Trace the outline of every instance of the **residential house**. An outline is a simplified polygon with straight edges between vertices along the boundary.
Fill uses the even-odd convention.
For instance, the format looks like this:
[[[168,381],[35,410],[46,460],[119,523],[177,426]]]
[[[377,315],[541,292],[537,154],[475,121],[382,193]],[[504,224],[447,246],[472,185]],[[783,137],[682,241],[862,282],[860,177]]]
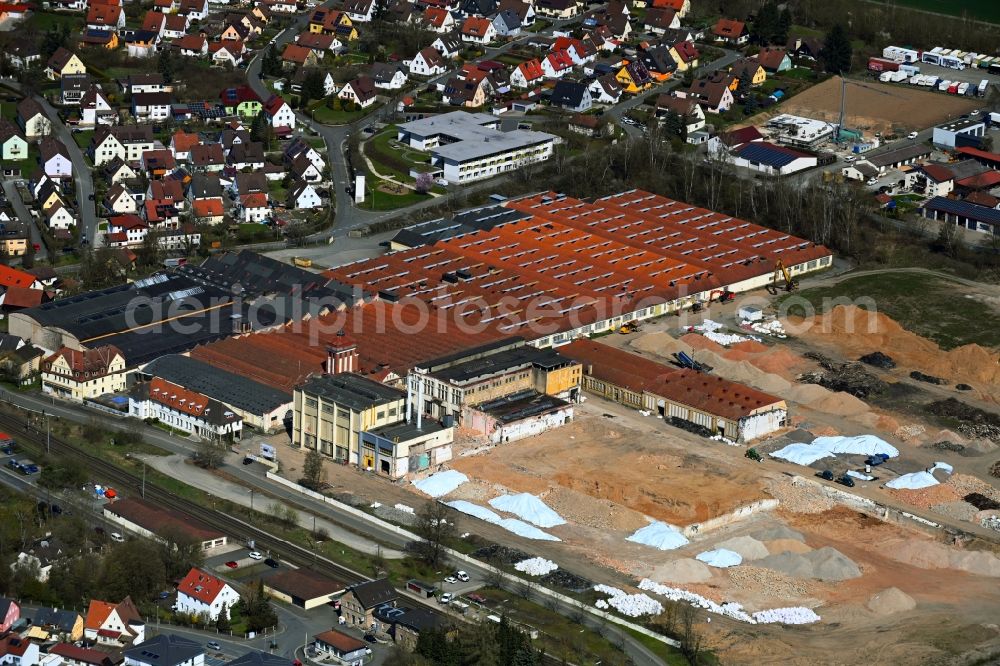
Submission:
[[[0,597],[0,633],[7,633],[20,618],[21,609],[17,602],[8,598]]]
[[[407,75],[402,66],[385,63],[374,63],[371,67],[368,74],[377,88],[392,90],[399,90],[405,85],[408,79]]]
[[[157,122],[165,120],[171,117],[171,94],[163,92],[133,93],[131,105],[133,117],[139,122]]]
[[[116,214],[135,214],[138,210],[138,203],[136,198],[124,184],[119,183],[110,188],[104,198],[104,205],[110,211]]]
[[[219,36],[220,42],[246,42],[251,38],[252,28],[241,20],[231,19]],[[241,19],[245,18],[245,14],[239,18]]]
[[[567,126],[569,130],[592,138],[600,136],[603,125],[599,116],[588,114],[578,113],[573,115],[570,119]]]
[[[429,6],[424,11],[422,15],[422,19],[430,31],[442,34],[450,34],[454,29],[455,25],[455,21],[451,12],[444,8]]]
[[[52,608],[39,608],[32,611],[32,625],[46,631],[49,638],[57,637],[67,641],[80,641],[84,636],[84,621],[82,616],[77,612],[71,610]]]
[[[16,106],[18,122],[23,131],[26,138],[32,140],[47,135],[51,133],[52,126],[51,122],[44,112],[40,104],[34,99],[30,97],[25,97]]]
[[[314,165],[317,170],[322,171],[325,167],[325,161],[321,153],[300,138],[297,138],[289,143],[283,152],[283,156],[286,163],[291,164],[300,156],[304,156]]]
[[[45,175],[53,179],[60,179],[71,178],[73,174],[73,167],[68,150],[62,142],[50,136],[46,136],[41,139],[39,143],[40,162]]]
[[[448,80],[442,94],[444,103],[457,106],[474,107],[479,107],[486,103],[492,91],[492,86],[489,82],[487,73],[480,70],[471,71],[463,68],[462,73]]]
[[[487,17],[492,16],[497,13],[498,7],[497,0],[461,0],[458,13],[465,17]]]
[[[284,128],[288,130],[294,129],[296,125],[296,118],[295,114],[287,103],[279,95],[272,95],[262,106],[265,115],[272,126],[276,130]]]
[[[84,623],[84,634],[87,639],[103,647],[120,648],[145,641],[145,622],[131,598],[127,596],[117,604],[91,599]]]
[[[130,58],[145,58],[150,57],[155,54],[159,36],[156,32],[144,30],[136,30],[134,31],[122,31],[122,37],[125,42],[127,52]]]
[[[580,4],[575,0],[536,0],[535,5],[535,9],[536,15],[547,19],[562,20],[574,18],[580,13]]]
[[[37,643],[12,633],[0,637],[0,664],[18,666],[22,664],[27,665],[39,664],[39,647]]]
[[[199,568],[192,568],[185,577],[178,585],[175,609],[179,612],[195,616],[203,616],[213,621],[217,620],[220,614],[229,617],[231,608],[241,599],[239,593],[227,583],[215,576]]]
[[[678,71],[685,72],[692,68],[697,68],[700,55],[693,42],[689,40],[675,42],[671,47],[671,56],[674,58]]]
[[[685,124],[687,135],[703,128],[706,124],[704,111],[693,97],[677,97],[666,94],[660,94],[656,101],[656,117],[662,118],[672,111],[682,118]]]
[[[294,92],[300,92],[307,76],[314,72],[318,71],[323,81],[323,97],[328,97],[334,95],[337,91],[336,83],[330,71],[323,70],[318,68],[309,68],[301,67],[295,73],[291,79],[291,84],[290,89]]]
[[[298,181],[289,191],[286,206],[291,209],[312,209],[322,207],[322,200],[312,184],[304,181]]]
[[[101,171],[102,175],[108,183],[112,185],[137,179],[138,173],[130,165],[126,163],[120,158],[114,158],[104,163],[104,167]]]
[[[573,70],[575,63],[572,57],[567,50],[563,49],[550,52],[541,60],[541,64],[545,77],[551,79],[560,78]]]
[[[183,179],[180,174],[175,173],[166,178],[150,181],[145,200],[158,200],[174,206],[180,210],[184,209],[186,202],[186,198],[184,194],[184,184]]]
[[[615,77],[624,92],[632,94],[637,94],[653,86],[653,79],[645,65],[639,60],[632,61],[627,61],[621,69],[616,73]]]
[[[221,145],[217,143],[212,143],[194,146],[190,152],[190,161],[194,170],[201,171],[220,171],[226,166],[226,159]]]
[[[820,38],[791,36],[787,44],[787,51],[790,56],[814,61],[819,59],[824,44]]]
[[[158,179],[164,177],[173,171],[176,167],[176,161],[171,152],[167,149],[156,149],[144,151],[141,158],[141,165],[147,174],[152,179]]]
[[[173,41],[172,44],[178,50],[182,56],[189,57],[201,57],[207,55],[209,47],[208,39],[202,35],[185,35],[180,38]]]
[[[708,112],[715,113],[726,112],[735,102],[732,90],[734,77],[724,73],[716,72],[714,74],[696,79],[689,90],[678,93],[678,96],[690,97],[699,101]]]
[[[201,139],[197,134],[184,132],[183,128],[175,131],[171,138],[169,148],[177,161],[188,161],[190,158],[190,152],[193,147],[200,145]]]
[[[414,75],[431,77],[443,74],[447,71],[447,67],[443,58],[439,52],[431,47],[426,47],[416,54],[409,64],[410,73]]]
[[[921,190],[928,197],[945,197],[953,191],[955,186],[955,175],[946,165],[935,163],[929,163],[918,166],[919,174],[916,184],[916,188]]]
[[[675,11],[679,18],[684,18],[691,10],[690,0],[653,0],[649,5],[653,8],[669,8]]]
[[[751,58],[741,58],[734,63],[730,69],[731,74],[737,79],[737,86],[739,82],[748,81],[750,86],[757,87],[761,85],[766,81],[767,73],[761,65],[758,60]]]
[[[290,166],[290,173],[295,179],[310,183],[319,183],[322,179],[322,169],[318,168],[304,155],[301,154],[293,160]]]
[[[76,221],[72,213],[60,202],[44,211],[47,218],[47,225],[49,229],[54,231],[61,230],[68,230],[75,226]]]
[[[0,157],[4,160],[13,160],[18,161],[27,159],[29,146],[25,136],[15,124],[5,119],[0,119]]]
[[[513,12],[518,16],[520,23],[521,29],[526,29],[530,27],[534,24],[535,14],[533,3],[525,0],[501,0],[499,7],[499,12]]]
[[[317,58],[321,59],[328,53],[337,53],[343,48],[343,44],[332,34],[322,34],[305,31],[296,37],[296,43],[304,47],[312,49],[316,54]]]
[[[152,230],[175,229],[180,227],[178,201],[183,202],[185,198],[181,196],[176,199],[165,199],[149,198],[144,201],[142,210],[144,219]]]
[[[725,18],[721,18],[712,26],[711,33],[716,40],[734,46],[738,46],[746,43],[749,38],[749,33],[744,22]]]
[[[192,213],[193,217],[197,223],[213,225],[220,224],[224,221],[224,209],[222,199],[195,200],[192,205]]]
[[[79,105],[85,95],[92,85],[91,77],[87,74],[67,74],[60,79],[60,93],[62,101],[64,105]]]
[[[343,10],[353,22],[361,23],[370,22],[374,17],[376,6],[375,0],[345,0],[343,6]]]
[[[155,33],[158,40],[164,37],[164,29],[167,15],[158,11],[151,10],[146,12],[141,27],[142,30]]]
[[[443,36],[438,38],[430,45],[436,50],[445,58],[456,58],[462,50],[462,40],[451,36]]]
[[[185,36],[190,25],[189,17],[179,14],[166,15],[161,37],[172,40],[181,38]]]
[[[610,73],[596,79],[590,83],[589,87],[593,101],[597,103],[608,104],[617,104],[621,98],[622,88],[614,73]]]
[[[202,21],[208,17],[209,9],[209,4],[208,0],[181,0],[179,9],[177,10],[179,14],[186,16],[192,21]]]
[[[140,643],[124,651],[125,661],[125,666],[205,666],[205,651],[203,644],[174,634],[160,634],[148,640]]]
[[[116,32],[125,26],[125,14],[122,7],[117,4],[91,3],[88,8],[86,19],[86,28],[94,30],[105,30]]]
[[[552,106],[561,107],[574,112],[584,112],[591,108],[593,101],[590,92],[586,83],[566,80],[560,80],[556,84],[551,94],[550,102]]]
[[[251,169],[256,170],[264,168],[265,160],[263,145],[261,142],[245,142],[233,146],[226,157],[226,161],[229,165],[238,170]],[[219,144],[213,144],[221,151],[223,147]]]
[[[230,186],[230,190],[235,195],[244,195],[252,193],[267,193],[268,189],[267,180],[263,173],[237,173]]]
[[[227,114],[236,115],[242,118],[254,118],[263,108],[262,101],[249,85],[241,85],[236,87],[224,89],[220,94],[220,101],[224,107]]]
[[[777,47],[763,47],[756,56],[757,59],[764,70],[769,73],[776,73],[788,70],[792,68],[792,64],[791,59],[785,48]]]
[[[674,10],[669,8],[652,8],[647,10],[643,23],[646,29],[652,34],[661,35],[665,34],[667,30],[679,29],[680,25],[680,18]]]
[[[514,87],[524,89],[529,88],[539,83],[544,79],[545,75],[541,62],[537,58],[533,58],[518,65],[512,72],[510,78],[510,84]]]
[[[63,347],[42,362],[42,389],[44,393],[78,401],[96,397],[112,392],[122,392],[126,387],[126,370],[124,357],[115,346],[105,345],[82,351]]]
[[[371,628],[375,620],[374,613],[376,608],[395,602],[400,596],[386,577],[350,586],[341,598],[341,616],[348,627],[352,627],[367,631]]]
[[[367,76],[361,76],[345,84],[338,94],[338,98],[355,103],[362,108],[367,108],[373,105],[377,100],[377,93],[375,84],[373,80]]]
[[[263,223],[270,218],[271,212],[268,202],[267,194],[263,192],[258,192],[247,194],[241,194],[239,200],[240,215],[243,222],[248,223]]]
[[[101,166],[117,158],[130,163],[136,163],[140,161],[144,152],[152,150],[154,146],[152,127],[147,125],[130,126],[99,127],[92,138],[89,151],[95,166]]]
[[[80,127],[95,127],[99,125],[114,125],[118,119],[117,109],[113,107],[98,84],[93,84],[80,100],[81,111]]]
[[[482,45],[490,44],[497,37],[497,31],[493,24],[489,19],[475,16],[471,16],[464,21],[460,30],[461,40],[464,42]]]
[[[35,39],[29,39],[24,41],[18,41],[8,46],[4,55],[14,68],[22,71],[26,69],[36,62],[41,62],[42,54]]]
[[[676,63],[671,54],[670,49],[665,46],[654,46],[638,52],[637,59],[641,61],[655,81],[660,82],[668,80],[673,74],[676,69]]]
[[[219,401],[158,377],[153,377],[151,381],[143,381],[134,385],[129,395],[129,415],[140,420],[153,419],[170,427],[206,440],[221,442],[239,439],[242,431],[242,418]],[[164,233],[158,242],[168,251],[200,246],[200,236],[190,224],[181,229]],[[217,618],[222,615],[222,602],[216,597],[217,607],[192,614],[206,613]],[[194,592],[189,590],[191,598],[197,598],[197,588],[206,584],[199,578]],[[199,576],[204,572],[194,570]],[[227,613],[231,604],[225,606]]]
[[[333,629],[314,635],[313,647],[318,654],[322,655],[333,663],[340,664],[344,666],[363,666],[368,659],[370,651],[364,641]]]
[[[172,13],[179,11],[180,4],[178,0],[154,0],[153,5],[154,10],[165,14]]]
[[[242,63],[245,50],[244,42],[240,40],[232,40],[228,41],[210,42],[208,46],[208,51],[214,63],[227,65],[235,67]]]
[[[105,237],[106,243],[112,247],[124,247],[141,245],[148,233],[149,225],[136,214],[113,215],[108,221],[108,227]]]
[[[518,13],[510,8],[499,12],[492,21],[496,36],[501,38],[514,37],[520,35],[522,27],[521,19]]]
[[[286,66],[295,67],[303,66],[308,67],[315,67],[319,60],[315,51],[309,48],[290,41],[285,47],[280,58]]]

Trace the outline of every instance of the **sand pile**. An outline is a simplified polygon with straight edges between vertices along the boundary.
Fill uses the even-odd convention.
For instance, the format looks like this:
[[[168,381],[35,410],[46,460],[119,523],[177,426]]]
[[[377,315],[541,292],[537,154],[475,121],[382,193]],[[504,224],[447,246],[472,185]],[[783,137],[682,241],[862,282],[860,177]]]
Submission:
[[[770,554],[779,554],[785,552],[789,552],[798,554],[807,553],[813,549],[803,542],[793,539],[776,539],[762,542],[765,546]]]
[[[875,351],[890,353],[899,366],[908,370],[915,369],[956,382],[1000,384],[1000,355],[978,345],[967,345],[945,352],[931,341],[904,329],[895,321],[883,314],[869,312],[856,306],[837,306],[827,313],[813,317],[810,326],[803,333],[804,337],[836,345],[851,359]],[[800,319],[790,324],[798,326],[805,323]]]
[[[693,558],[683,558],[655,568],[651,575],[657,580],[661,580],[669,582],[686,584],[706,582],[712,578],[713,574],[709,566]]]
[[[645,334],[635,338],[629,342],[629,346],[636,350],[657,355],[666,358],[672,358],[672,354],[681,351],[689,352],[691,348],[689,344],[684,344],[664,331]]]
[[[881,552],[892,559],[923,569],[940,569],[949,568],[964,571],[971,574],[992,577],[1000,577],[1000,558],[986,551],[962,551],[950,548],[943,544],[916,539],[884,543]]]
[[[802,553],[785,552],[769,556],[756,562],[757,566],[774,570],[787,575],[802,578],[812,578],[827,581],[840,581],[860,577],[861,571],[857,565],[839,551],[831,547],[825,547],[820,549]]]
[[[731,550],[740,554],[745,561],[750,560],[757,560],[763,558],[768,557],[769,552],[765,545],[760,541],[752,537],[745,536],[731,538],[725,541],[715,544],[714,548]]]
[[[874,594],[866,604],[866,608],[879,615],[888,615],[911,610],[916,607],[916,603],[914,599],[894,586]]]
[[[648,521],[643,514],[606,499],[598,499],[577,491],[563,487],[557,487],[544,494],[546,504],[569,522],[603,530],[618,530],[632,532],[646,525]]]
[[[777,375],[764,372],[748,361],[731,361],[714,352],[705,350],[698,350],[693,353],[694,359],[713,367],[716,374],[730,380],[750,385],[758,389],[772,394],[783,395],[792,388],[791,382]]]
[[[756,538],[762,541],[788,539],[805,542],[805,538],[802,534],[784,525],[779,525],[775,527],[753,533]]]

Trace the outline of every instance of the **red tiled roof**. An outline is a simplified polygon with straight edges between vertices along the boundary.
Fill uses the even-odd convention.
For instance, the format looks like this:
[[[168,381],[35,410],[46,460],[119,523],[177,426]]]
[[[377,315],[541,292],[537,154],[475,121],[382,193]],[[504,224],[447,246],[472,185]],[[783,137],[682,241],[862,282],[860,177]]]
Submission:
[[[186,534],[202,542],[222,538],[224,534],[202,523],[193,520],[188,516],[160,506],[154,505],[137,497],[118,498],[114,502],[106,503],[104,509],[141,527],[167,534],[172,530],[182,534]]]
[[[4,308],[28,308],[40,305],[45,294],[43,290],[20,287],[8,287],[4,299]]]
[[[558,348],[560,353],[583,364],[585,373],[599,379],[636,392],[648,392],[693,408],[731,420],[738,420],[756,411],[784,404],[782,399],[741,384],[716,376],[685,369],[676,369],[589,339],[580,339]]]
[[[186,35],[180,38],[175,39],[172,43],[180,49],[200,52],[205,44],[207,40],[204,36],[198,35]]]
[[[310,48],[293,43],[287,43],[281,57],[286,61],[301,64],[305,63],[312,52]]]
[[[178,593],[183,593],[190,597],[207,604],[211,605],[226,585],[224,581],[198,568],[192,568],[177,587]]]
[[[31,274],[8,266],[0,263],[0,286],[7,287],[29,287],[34,283],[36,278]]]
[[[944,166],[932,164],[926,164],[919,167],[924,173],[937,182],[946,182],[954,179],[954,174]]]
[[[148,31],[159,32],[163,26],[166,18],[165,14],[158,11],[148,10],[145,15],[142,26],[142,29]]]
[[[267,207],[267,194],[262,192],[256,192],[254,193],[245,194],[240,196],[241,205],[245,208],[260,208]]]
[[[348,635],[332,629],[315,636],[316,640],[331,646],[343,653],[347,653],[363,649],[367,646],[360,640]]]
[[[755,56],[763,68],[770,70],[777,70],[786,56],[786,49],[779,47],[765,47]]]
[[[464,22],[461,30],[462,34],[479,37],[484,37],[492,24],[488,18],[474,17],[469,17]]]
[[[121,228],[126,230],[140,228],[144,228],[148,225],[137,215],[133,214],[123,214],[109,218],[109,226],[114,227]]]
[[[189,152],[191,148],[200,144],[201,142],[200,137],[194,133],[188,133],[183,130],[177,130],[172,137],[172,142],[176,151],[181,152]]]
[[[121,356],[120,350],[112,345],[106,345],[82,351],[63,347],[44,361],[43,367],[48,369],[56,358],[63,357],[67,362],[72,372],[79,377],[89,372],[89,378],[93,378],[107,374],[112,360],[117,356]]]
[[[1000,199],[989,194],[983,191],[976,191],[971,193],[964,198],[964,201],[989,208],[996,208],[1000,203]]]
[[[975,148],[962,146],[955,151],[960,154],[970,156],[983,160],[1000,164],[1000,154],[985,151]]]
[[[86,648],[78,647],[75,645],[67,643],[60,643],[49,648],[48,652],[63,657],[67,660],[78,662],[95,666],[102,666],[115,662],[111,660],[111,656],[107,652]]]
[[[115,5],[91,5],[88,9],[86,23],[95,25],[116,27],[120,16],[122,12],[122,7]]]
[[[430,24],[436,27],[442,27],[446,19],[449,15],[448,11],[444,9],[436,7],[427,7],[424,12],[424,18]]]
[[[122,601],[116,604],[98,600],[91,600],[85,620],[85,627],[89,629],[99,629],[111,614],[116,611],[126,628],[130,622],[137,623],[142,623],[142,618],[130,596],[126,596]]]
[[[194,217],[199,218],[223,216],[223,202],[219,199],[199,199],[194,201],[192,206]]]
[[[525,62],[521,63],[518,67],[527,82],[532,82],[545,76],[540,61],[536,58],[534,58]]]
[[[678,55],[685,63],[689,63],[699,58],[699,52],[693,43],[689,41],[683,41],[672,45]]]
[[[976,175],[957,180],[955,184],[962,187],[973,189],[990,189],[1000,184],[1000,171],[989,170]]]
[[[273,94],[263,105],[264,111],[270,116],[274,116],[285,103],[282,97]]]
[[[153,401],[189,415],[200,417],[204,415],[204,410],[209,404],[209,398],[202,394],[189,390],[160,378],[153,378],[150,383],[149,390],[149,398]]]
[[[722,18],[712,27],[712,33],[718,36],[728,38],[737,38],[743,34],[745,27],[744,22]]]

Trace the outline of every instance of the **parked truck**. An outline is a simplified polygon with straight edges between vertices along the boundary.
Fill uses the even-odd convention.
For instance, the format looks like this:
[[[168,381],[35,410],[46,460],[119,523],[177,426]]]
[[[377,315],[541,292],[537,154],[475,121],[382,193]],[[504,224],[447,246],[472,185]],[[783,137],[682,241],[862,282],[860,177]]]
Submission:
[[[962,95],[964,96],[967,92],[969,87],[969,83],[964,82],[959,84],[956,91],[958,95]]]
[[[946,92],[953,83],[949,80],[946,79],[939,82],[937,86],[938,90],[942,92]]]
[[[870,57],[868,61],[868,70],[874,72],[882,72],[897,71],[901,68],[898,62],[884,58]]]
[[[955,82],[953,82],[948,86],[947,91],[950,94],[956,94],[959,88],[960,83]]]
[[[986,78],[979,83],[977,90],[977,95],[980,97],[985,97],[986,93],[989,86],[989,82]]]

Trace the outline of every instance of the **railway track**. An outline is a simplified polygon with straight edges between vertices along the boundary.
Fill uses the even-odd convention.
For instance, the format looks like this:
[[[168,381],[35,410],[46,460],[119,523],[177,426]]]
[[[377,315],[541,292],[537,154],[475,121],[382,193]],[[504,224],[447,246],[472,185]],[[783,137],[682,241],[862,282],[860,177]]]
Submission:
[[[277,537],[257,526],[216,509],[205,507],[151,484],[147,483],[144,488],[144,499],[182,514],[221,531],[240,541],[253,540],[256,548],[269,551],[285,561],[316,572],[349,585],[365,581],[370,578],[325,558],[304,547]],[[102,458],[52,435],[49,444],[51,454],[64,455],[80,462],[101,480],[121,490],[129,490],[137,495],[143,491],[143,483],[141,478],[126,471]],[[45,450],[45,436],[19,416],[0,411],[0,426],[12,434],[30,441],[40,452]]]

